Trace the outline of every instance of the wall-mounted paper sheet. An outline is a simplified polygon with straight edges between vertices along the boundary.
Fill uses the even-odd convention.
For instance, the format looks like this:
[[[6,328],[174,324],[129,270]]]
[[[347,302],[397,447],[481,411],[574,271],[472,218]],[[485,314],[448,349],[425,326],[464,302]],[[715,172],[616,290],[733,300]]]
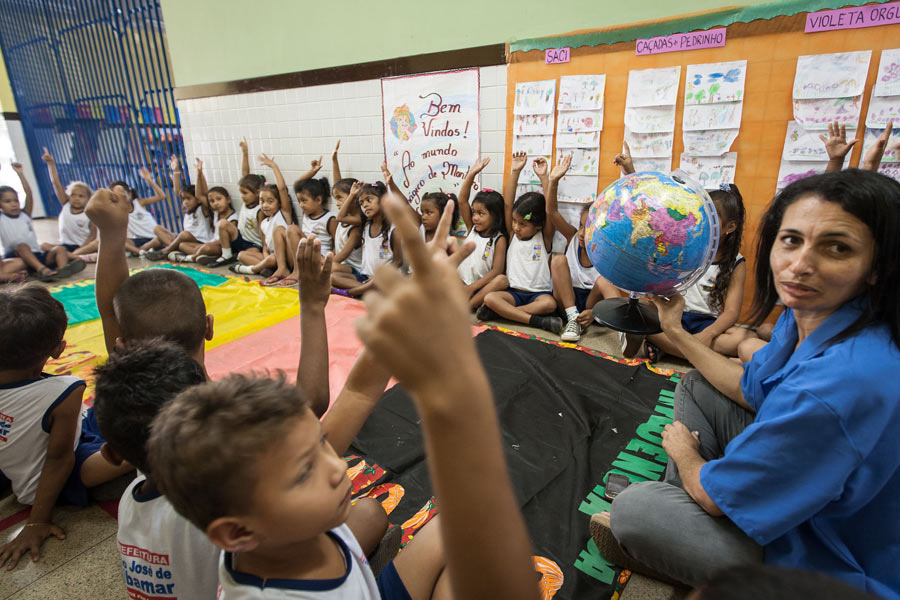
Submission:
[[[828,161],[828,157],[824,142],[819,138],[820,134],[828,137],[826,132],[819,130],[807,130],[795,121],[789,121],[787,129],[782,156],[783,160],[794,161]],[[847,141],[852,140],[856,138],[856,130],[848,128],[846,132]]]
[[[718,189],[720,184],[733,183],[736,168],[737,154],[729,152],[722,156],[710,157],[681,155],[680,168],[707,189]]]
[[[526,164],[521,173],[518,182],[519,185],[530,184],[535,184],[539,185],[541,182],[539,177],[535,174],[533,166],[534,164],[534,159],[539,158],[539,156],[533,156],[529,155]],[[550,165],[551,155],[544,155],[543,157],[547,162],[548,166]]]
[[[551,80],[523,82],[516,84],[514,111],[514,115],[539,114],[552,114],[554,111],[554,100],[556,85],[556,79]]]
[[[882,158],[882,163],[896,162],[900,162],[900,149],[897,148],[900,143],[900,127],[892,130],[888,143]],[[866,128],[863,140],[862,156],[864,157],[880,136],[884,133],[884,129],[880,129]]]
[[[828,162],[806,162],[782,161],[778,175],[778,181],[775,189],[780,191],[795,181],[817,174],[824,172]]]
[[[671,157],[667,157],[665,158],[633,158],[633,162],[636,172],[651,171],[663,172],[666,173],[671,171]]]
[[[880,59],[878,75],[872,92],[873,96],[900,96],[900,49],[882,50]]]
[[[596,176],[565,175],[560,181],[558,185],[558,200],[562,202],[585,203],[592,202],[596,199],[597,195],[598,180]]]
[[[603,115],[603,110],[598,111],[559,111],[557,117],[557,133],[576,133],[598,131],[602,131]]]
[[[729,151],[739,132],[739,129],[713,129],[711,130],[683,131],[684,154],[691,156],[722,156],[725,152]]]
[[[626,126],[624,141],[628,143],[632,157],[644,158],[651,157],[671,157],[672,153],[674,138],[674,132],[650,133],[634,133]]]
[[[554,128],[553,114],[534,114],[532,115],[516,115],[514,122],[514,135],[552,135]]]
[[[853,52],[800,56],[798,60],[793,89],[793,99],[842,98],[861,95],[864,89],[872,51]]]
[[[685,104],[698,104],[739,101],[744,97],[744,91],[747,60],[730,62],[688,65],[686,73]]]
[[[676,103],[680,79],[681,66],[663,68],[639,70],[633,70],[629,72],[626,106],[633,107],[641,107],[671,105]]]
[[[556,165],[563,155],[572,155],[572,162],[568,173],[571,175],[597,175],[599,162],[599,148],[589,149],[576,148],[572,149],[557,149]]]
[[[641,133],[649,133],[670,132],[674,131],[675,125],[675,104],[668,106],[636,107],[626,107],[624,118],[625,124],[631,131]]]
[[[683,131],[694,131],[714,129],[734,129],[739,128],[741,122],[743,102],[730,102],[727,103],[688,105],[684,106],[683,125]]]
[[[879,168],[878,172],[894,179],[897,181],[900,181],[900,163],[882,163]]]
[[[545,135],[541,136],[514,136],[513,143],[513,152],[524,152],[529,155],[547,155],[552,154],[553,139],[553,135]]]
[[[866,121],[866,126],[874,128],[885,128],[888,122],[892,121],[896,126],[900,126],[900,96],[872,96],[870,99]]]
[[[856,127],[861,111],[861,96],[844,98],[812,99],[794,99],[794,118],[802,127],[808,130],[827,130],[829,123],[837,120],[838,124]]]
[[[569,133],[557,133],[556,138],[556,142],[557,148],[572,148],[579,147],[583,148],[590,147],[598,147],[600,139],[600,131],[591,131],[593,132]]]
[[[562,110],[602,110],[604,103],[604,97],[606,74],[584,75],[560,76],[560,88],[557,109]]]

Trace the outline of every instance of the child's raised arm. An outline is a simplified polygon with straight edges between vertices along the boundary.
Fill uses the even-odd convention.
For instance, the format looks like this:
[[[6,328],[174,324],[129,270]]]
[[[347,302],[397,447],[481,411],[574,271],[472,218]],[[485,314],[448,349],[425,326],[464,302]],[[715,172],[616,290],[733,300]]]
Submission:
[[[381,164],[381,169],[383,174],[384,182],[388,188],[389,192],[407,200],[406,204],[410,213],[417,222],[421,223],[421,214],[415,209],[402,192],[399,187],[393,179],[392,173],[389,169],[386,160]],[[397,256],[395,248],[395,257]]]
[[[43,154],[41,158],[47,165],[57,197],[61,205],[65,205],[69,198],[61,181],[58,174],[57,168],[55,164],[55,160],[47,148],[48,147],[43,147]]]
[[[516,189],[521,172],[527,164],[527,154],[524,152],[517,152],[512,155],[510,174],[505,181],[503,194],[504,202],[504,211],[507,231],[512,233],[513,229],[512,224],[512,209],[515,202]]]
[[[208,188],[203,169],[203,162],[201,158],[196,158],[197,180],[195,188],[195,196],[198,200],[206,217],[214,217],[210,208],[208,200]]]
[[[17,175],[21,183],[25,196],[25,203],[22,209],[27,215],[31,216],[33,205],[33,196],[32,189],[24,173],[24,169],[21,163],[15,162],[11,162],[11,166]]]
[[[823,134],[819,135],[820,140],[824,143],[829,160],[828,164],[826,168],[826,172],[838,172],[842,170],[846,156],[858,141],[857,139],[847,142],[845,125],[839,125],[836,120],[828,125],[828,138]]]
[[[181,181],[182,174],[179,160],[176,155],[171,155],[169,163],[173,178],[173,185],[176,199],[180,199],[182,188],[182,179]]]
[[[533,168],[535,173],[541,182],[542,192],[546,197],[549,185],[548,170],[549,166],[546,159],[542,157],[538,157],[533,160]]]
[[[258,158],[262,164],[268,167],[273,171],[277,187],[278,187],[281,211],[284,218],[287,223],[293,223],[293,211],[290,197],[282,172],[273,158],[263,154]]]
[[[455,597],[532,600],[540,597],[531,556],[532,548],[506,468],[497,415],[489,382],[478,357],[471,330],[467,298],[456,270],[459,252],[449,257],[438,247],[430,254],[401,199],[390,197],[385,204],[390,220],[394,223],[414,273],[404,278],[396,268],[379,268],[374,275],[378,291],[366,298],[367,316],[357,321],[357,332],[367,348],[411,393],[421,417],[429,470],[441,511],[441,532],[451,584]],[[426,332],[415,324],[429,322]]]
[[[242,177],[246,176],[250,174],[249,153],[246,137],[243,137],[239,144],[242,153],[241,172]]]
[[[300,324],[300,336],[301,346],[297,372],[297,384],[309,401],[312,410],[319,419],[327,411],[330,401],[328,343],[325,315],[325,310],[331,291],[331,277],[333,254],[329,252],[327,256],[321,255],[321,242],[313,233],[307,237],[301,238],[296,253],[296,262],[299,273]]]
[[[314,178],[322,168],[322,158],[321,156],[317,159],[313,159],[310,164],[310,169],[295,180],[294,185],[295,187],[300,182]]]
[[[877,171],[880,165],[884,153],[886,149],[892,131],[893,123],[889,121],[883,133],[870,148],[860,163],[861,170]]]
[[[340,139],[337,139],[334,149],[332,153],[332,160],[333,176],[334,184],[341,180],[341,173],[338,156],[338,152],[340,147]]]
[[[634,173],[635,169],[630,151],[630,147],[626,141],[623,141],[623,152],[622,152],[614,157],[614,164],[620,167],[622,175],[628,175]]]
[[[347,196],[340,208],[337,215],[337,221],[345,225],[362,226],[362,217],[359,211],[351,214],[351,209],[354,204],[358,204],[358,195],[364,183],[357,181],[352,184]],[[337,262],[342,262],[342,259]]]
[[[460,187],[458,201],[459,213],[465,224],[467,233],[470,232],[473,226],[470,199],[471,189],[476,176],[490,163],[490,157],[486,157],[476,161],[469,169]]]
[[[153,189],[154,195],[146,198],[142,198],[138,200],[141,205],[144,206],[159,202],[165,198],[165,193],[158,183],[155,181],[150,172],[146,167],[142,167],[139,172],[140,177]]]
[[[577,228],[568,223],[562,216],[558,209],[558,187],[559,181],[566,173],[571,166],[572,158],[572,154],[568,154],[559,158],[558,164],[552,169],[548,179],[548,187],[546,197],[546,206],[547,218],[564,237],[568,243],[577,232]]]

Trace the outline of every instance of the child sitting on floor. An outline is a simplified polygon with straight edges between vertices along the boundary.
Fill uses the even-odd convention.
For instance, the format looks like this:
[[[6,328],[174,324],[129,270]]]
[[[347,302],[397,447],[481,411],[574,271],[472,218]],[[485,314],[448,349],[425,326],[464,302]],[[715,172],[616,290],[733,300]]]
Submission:
[[[77,377],[48,375],[42,371],[49,359],[59,357],[65,348],[64,334],[67,328],[67,316],[63,305],[42,286],[31,284],[26,286],[0,290],[0,430],[0,471],[10,481],[14,495],[19,502],[31,506],[28,522],[15,538],[0,549],[0,567],[9,561],[8,569],[14,568],[20,557],[30,553],[33,561],[39,560],[41,544],[50,536],[65,539],[64,530],[52,522],[53,507],[57,502],[85,506],[89,500],[87,489],[113,479],[132,470],[131,465],[109,466],[99,453],[103,440],[98,433],[92,408],[82,415],[82,399],[86,383]]]
[[[183,230],[168,244],[160,250],[151,250],[144,255],[148,260],[157,261],[166,258],[173,261],[183,262],[186,257],[196,251],[201,245],[211,242],[215,237],[213,227],[212,214],[206,196],[197,194],[195,185],[182,185],[180,163],[177,157],[173,155],[170,159],[170,165],[173,175],[173,181],[176,196],[181,199],[183,216]],[[202,176],[203,164],[199,157],[196,163],[198,175],[198,182]]]
[[[214,216],[214,229],[218,232],[212,241],[199,246],[191,255],[182,257],[176,254],[174,260],[178,262],[194,262],[201,263],[207,261],[212,261],[221,256],[222,252],[222,245],[218,236],[224,233],[228,238],[237,237],[239,220],[238,214],[233,208],[230,195],[227,189],[221,186],[217,186],[207,189],[207,182],[201,170],[198,175],[198,180],[196,189],[198,198],[207,202]]]
[[[361,276],[362,258],[361,236],[362,214],[357,198],[362,187],[362,183],[352,178],[345,178],[338,181],[333,188],[333,195],[338,211],[337,216],[338,224],[335,231],[335,257],[333,265],[333,273],[352,273],[354,277]]]
[[[140,177],[153,189],[155,195],[139,199],[137,191],[124,181],[115,181],[109,184],[108,188],[120,198],[123,202],[130,203],[128,226],[128,239],[124,249],[133,256],[138,256],[143,252],[169,243],[175,236],[164,227],[157,224],[155,217],[145,208],[164,199],[166,194],[153,178],[148,169],[142,167],[139,172]]]
[[[90,221],[84,211],[86,205],[93,191],[89,185],[80,181],[72,181],[64,188],[56,168],[55,160],[45,146],[42,158],[47,165],[57,197],[62,207],[58,219],[58,231],[61,245],[65,247],[71,259],[96,252],[98,245],[96,228]],[[41,251],[50,251],[55,247],[51,244],[45,243],[41,245]]]

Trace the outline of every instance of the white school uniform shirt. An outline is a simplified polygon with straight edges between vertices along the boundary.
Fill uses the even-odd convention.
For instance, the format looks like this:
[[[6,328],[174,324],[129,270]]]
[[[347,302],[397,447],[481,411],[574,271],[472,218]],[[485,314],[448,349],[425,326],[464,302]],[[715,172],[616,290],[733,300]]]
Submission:
[[[125,491],[119,503],[117,542],[128,598],[150,598],[161,597],[174,600],[215,600],[218,588],[218,564],[221,551],[212,544],[204,533],[175,511],[167,499],[159,493],[141,494],[138,489],[146,477],[138,477]]]
[[[314,219],[302,213],[302,219],[300,224],[303,235],[307,236],[311,234],[315,235],[321,242],[321,252],[323,256],[334,249],[334,240],[328,231],[328,227],[331,221],[336,218],[334,213],[328,210],[318,217]]]
[[[335,254],[340,253],[346,245],[351,231],[356,226],[338,223],[335,233]],[[360,270],[362,265],[362,248],[359,246],[352,250],[344,262],[348,266]]]
[[[46,455],[50,434],[50,414],[70,394],[79,387],[85,387],[85,382],[77,377],[42,374],[39,378],[15,383],[0,385],[0,471],[11,481],[14,494],[20,503],[29,505],[33,503]],[[77,447],[81,432],[81,421],[79,418],[73,448]]]
[[[233,555],[226,552],[222,554],[219,567],[219,578],[221,586],[218,600],[379,600],[381,597],[374,577],[361,548],[348,526],[344,524],[328,532],[342,550],[346,567],[344,575],[335,579],[319,580],[264,579],[234,570],[232,566]]]
[[[548,292],[552,290],[552,281],[549,266],[549,254],[544,243],[543,232],[539,230],[533,237],[527,240],[521,240],[515,235],[511,236],[507,253],[507,260],[506,269],[510,288],[528,292]]]
[[[201,206],[199,206],[191,213],[184,213],[183,218],[183,229],[193,235],[197,241],[204,243],[211,242],[214,238],[214,232],[211,219],[205,215]]]
[[[568,264],[573,288],[585,289],[588,290],[592,289],[597,279],[600,275],[594,266],[585,267],[581,264],[580,255],[580,246],[577,235],[572,238],[567,246],[566,253],[566,257]]]
[[[386,244],[381,234],[373,238],[370,232],[371,226],[371,222],[367,222],[363,230],[362,239],[362,265],[359,271],[364,275],[371,278],[377,266],[390,263],[393,259],[393,254],[391,242],[393,231],[393,226],[386,232],[387,236]]]
[[[242,203],[238,215],[238,232],[244,241],[261,246],[262,244],[258,228],[259,218],[258,214],[260,209],[258,204],[252,207],[249,207]]]
[[[129,239],[140,238],[155,238],[156,236],[154,229],[158,225],[152,214],[136,199],[132,200],[133,206],[133,210],[129,215],[127,230],[127,236]]]
[[[71,206],[70,202],[66,202],[63,206],[58,218],[58,231],[61,244],[82,246],[90,235],[90,222],[84,210],[77,214],[71,212]]]
[[[711,316],[717,316],[721,313],[712,309],[709,304],[709,296],[715,285],[716,280],[720,270],[720,264],[714,262],[709,266],[707,270],[699,280],[681,294],[685,297],[685,311],[710,315]],[[734,264],[735,268],[746,259],[739,253],[736,258]]]
[[[279,226],[287,228],[287,223],[283,215],[281,210],[278,210],[273,217],[265,217],[261,220],[260,229],[265,237],[266,247],[270,253],[274,252],[275,245],[274,247],[273,237],[274,229]]]
[[[470,285],[486,275],[492,267],[497,244],[502,234],[498,232],[491,236],[483,236],[473,228],[465,238],[465,243],[475,242],[475,250],[461,262],[458,268],[458,273],[465,284]]]
[[[26,243],[33,252],[39,252],[40,248],[33,228],[31,216],[21,210],[18,216],[12,217],[4,213],[0,213],[0,242],[3,248],[3,255],[8,256],[12,255],[19,244]]]

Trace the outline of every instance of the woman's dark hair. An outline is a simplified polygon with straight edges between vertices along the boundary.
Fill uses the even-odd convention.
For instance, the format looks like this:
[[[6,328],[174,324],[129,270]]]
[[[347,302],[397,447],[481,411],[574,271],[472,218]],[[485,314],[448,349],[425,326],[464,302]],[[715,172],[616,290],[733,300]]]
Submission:
[[[524,219],[535,225],[540,227],[544,225],[546,220],[546,201],[544,195],[538,192],[527,192],[518,198],[513,205],[513,211]]]
[[[734,184],[723,184],[722,188],[710,192],[710,196],[717,208],[721,210],[721,217],[720,227],[724,227],[730,222],[736,222],[736,229],[726,236],[719,247],[718,252],[720,256],[718,263],[719,269],[714,286],[710,293],[708,302],[711,309],[720,313],[724,308],[724,303],[740,249],[745,217],[745,210],[739,188]]]
[[[387,187],[382,181],[377,182],[363,185],[358,196],[360,203],[364,195],[374,195],[381,199],[387,194]],[[389,249],[389,245],[390,237],[389,232],[391,225],[388,218],[382,207],[381,213],[382,217],[382,227],[379,235],[382,239],[382,249]],[[364,212],[360,209],[360,214],[362,218],[361,231],[365,232],[365,226],[368,220]]]
[[[471,204],[481,203],[492,218],[493,226],[493,231],[488,232],[492,234],[495,231],[501,233],[504,238],[508,238],[508,232],[506,228],[505,212],[505,208],[503,196],[499,192],[492,190],[488,191],[482,190],[477,193]]]
[[[241,178],[238,183],[239,187],[244,187],[254,192],[259,192],[265,183],[265,178],[257,174],[249,174],[242,177]]]
[[[126,182],[121,180],[111,182],[108,186],[108,189],[112,190],[117,186],[121,186],[131,195],[131,199],[134,199],[138,197],[137,191]]]
[[[776,304],[778,297],[770,267],[770,253],[776,239],[786,208],[803,197],[814,196],[839,204],[841,208],[861,221],[868,227],[874,240],[875,249],[872,270],[876,283],[865,291],[866,304],[862,314],[853,324],[837,336],[834,341],[847,338],[873,322],[884,322],[890,329],[895,344],[900,346],[900,224],[900,183],[878,173],[853,169],[848,169],[840,172],[824,173],[799,180],[789,185],[776,196],[761,220],[758,232],[756,256],[756,290],[752,310],[752,318],[755,325],[761,324]]]
[[[451,227],[451,235],[459,220],[459,213],[458,200],[455,194],[449,194],[441,192],[428,192],[422,197],[421,202],[423,203],[427,201],[434,203],[439,214],[442,215],[445,207],[450,200],[454,200],[454,206]]]
[[[353,184],[357,182],[357,179],[353,178],[342,178],[333,185],[333,191],[339,191],[345,194],[349,194],[350,191]]]
[[[326,176],[318,179],[308,179],[297,181],[294,186],[294,190],[295,196],[299,199],[301,192],[306,192],[314,198],[319,197],[322,199],[322,208],[328,210],[331,192],[329,182]]]

